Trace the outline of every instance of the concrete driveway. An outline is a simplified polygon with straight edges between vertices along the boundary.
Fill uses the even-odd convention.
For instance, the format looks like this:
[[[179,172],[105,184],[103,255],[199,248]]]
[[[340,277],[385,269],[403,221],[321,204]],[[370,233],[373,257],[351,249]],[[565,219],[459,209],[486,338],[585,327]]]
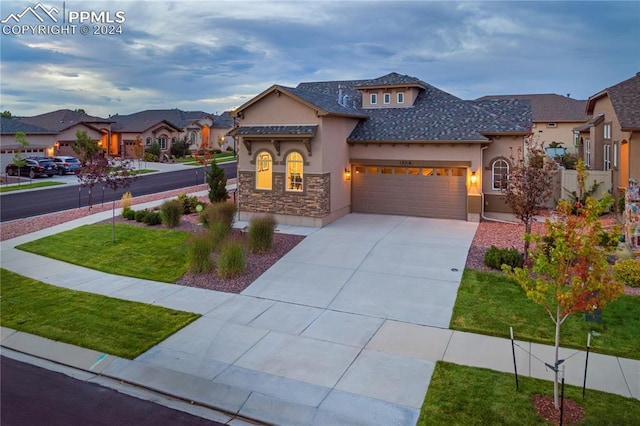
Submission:
[[[114,362],[107,369],[111,375],[126,377],[158,377],[160,388],[184,387],[182,376],[196,376],[203,382],[189,380],[189,391],[228,411],[277,424],[348,424],[413,425],[416,421],[437,359],[441,359],[451,335],[447,329],[467,254],[477,225],[461,221],[407,217],[351,214],[311,234],[238,296],[212,292],[202,317],[136,359],[136,364]],[[172,370],[173,377],[153,372]]]

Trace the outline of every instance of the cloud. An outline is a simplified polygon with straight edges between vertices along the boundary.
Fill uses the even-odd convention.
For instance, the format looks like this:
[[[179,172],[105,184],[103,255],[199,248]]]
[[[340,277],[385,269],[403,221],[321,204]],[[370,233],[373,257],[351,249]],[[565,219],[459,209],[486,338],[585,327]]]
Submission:
[[[409,74],[463,98],[502,93],[570,93],[581,99],[635,74],[640,68],[638,6],[637,2],[542,2],[320,1],[208,1],[86,2],[66,1],[67,9],[124,10],[123,34],[108,36],[2,36],[0,71],[2,75],[0,110],[9,110],[15,114],[30,115],[64,107],[83,108],[94,115],[123,114],[151,108],[181,108],[193,110],[222,111],[241,104],[274,83],[293,86],[303,81],[374,78],[392,71]],[[24,2],[2,2],[2,15],[23,9]]]

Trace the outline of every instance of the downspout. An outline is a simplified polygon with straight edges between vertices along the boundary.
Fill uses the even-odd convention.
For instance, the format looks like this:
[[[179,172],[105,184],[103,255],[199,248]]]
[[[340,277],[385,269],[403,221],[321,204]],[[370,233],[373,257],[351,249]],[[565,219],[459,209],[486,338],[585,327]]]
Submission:
[[[492,218],[487,217],[484,212],[485,206],[485,195],[483,190],[484,180],[484,171],[482,175],[480,190],[481,196],[481,219],[483,220],[501,223],[513,224],[515,222],[508,221]],[[480,163],[482,168],[484,164],[484,150],[488,148],[488,146],[481,147],[481,159]]]

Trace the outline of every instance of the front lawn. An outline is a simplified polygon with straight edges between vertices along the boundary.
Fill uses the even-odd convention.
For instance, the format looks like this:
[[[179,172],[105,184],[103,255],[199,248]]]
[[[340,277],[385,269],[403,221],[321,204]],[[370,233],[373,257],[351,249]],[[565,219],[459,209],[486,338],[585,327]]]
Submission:
[[[152,305],[122,300],[84,292],[70,290],[46,284],[0,268],[0,318],[2,326],[82,347],[129,359],[133,359],[198,318],[198,314],[183,312]]]
[[[511,279],[501,274],[465,269],[450,323],[450,329],[509,338],[509,326],[513,327],[516,339],[554,345],[554,325],[544,308],[527,298],[523,289]],[[604,308],[602,316],[603,320],[602,324],[585,321],[584,315],[576,314],[568,318],[561,327],[561,346],[580,349],[585,349],[587,336],[592,330],[600,334],[591,337],[591,347],[594,352],[636,359],[640,359],[640,297],[623,295]]]
[[[112,243],[112,224],[87,225],[20,245],[18,249],[108,273],[170,283],[174,282],[186,272],[186,257],[185,242],[191,234],[187,232],[164,229],[156,229],[124,224],[116,224],[116,242]]]
[[[549,424],[536,414],[532,400],[533,395],[553,395],[553,384],[549,381],[519,376],[519,391],[515,389],[514,375],[485,369],[464,366],[438,361],[432,377],[417,425],[421,426],[432,425],[540,425]],[[599,391],[587,389],[583,401],[581,388],[565,385],[565,398],[574,400],[584,408],[585,418],[581,425],[628,425],[637,424],[640,417],[640,404],[637,400]]]

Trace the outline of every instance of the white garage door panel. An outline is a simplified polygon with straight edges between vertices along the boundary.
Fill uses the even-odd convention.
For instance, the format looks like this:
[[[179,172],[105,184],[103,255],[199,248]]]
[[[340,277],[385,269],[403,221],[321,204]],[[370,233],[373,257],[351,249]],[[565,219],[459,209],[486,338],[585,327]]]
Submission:
[[[455,169],[457,173],[452,173],[453,168],[448,168],[448,176],[431,176],[398,174],[382,174],[379,167],[377,173],[370,173],[371,167],[367,167],[365,173],[354,173],[352,187],[352,208],[354,212],[367,213],[404,215],[425,217],[466,219],[466,184],[464,169]],[[456,176],[451,174],[462,174],[462,176]]]

